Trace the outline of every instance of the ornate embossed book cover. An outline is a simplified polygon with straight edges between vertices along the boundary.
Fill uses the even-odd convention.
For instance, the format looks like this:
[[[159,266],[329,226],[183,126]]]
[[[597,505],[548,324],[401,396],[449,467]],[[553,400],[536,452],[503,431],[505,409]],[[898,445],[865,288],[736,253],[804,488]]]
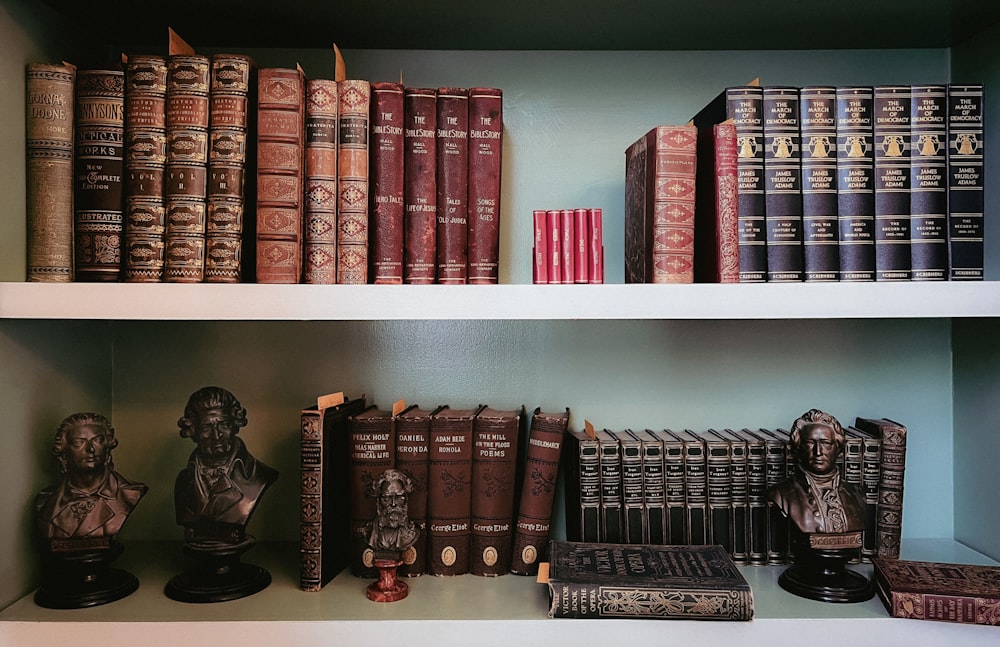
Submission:
[[[445,284],[466,284],[468,277],[468,182],[469,160],[468,136],[469,124],[469,94],[466,88],[447,87],[438,89],[437,158],[437,282]]]
[[[500,411],[487,407],[478,413],[474,422],[472,464],[471,535],[470,574],[484,576],[498,576],[510,572],[513,531],[518,448],[522,421],[524,417],[523,410]]]
[[[836,113],[836,88],[832,86],[805,86],[800,89],[800,114],[802,193],[804,256],[804,280],[808,282],[838,282],[840,269],[837,196]]]
[[[399,284],[403,283],[404,208],[404,89],[401,83],[385,82],[371,83],[370,148],[370,246],[369,273],[375,284]]]
[[[429,459],[428,520],[428,572],[433,575],[461,575],[469,572],[471,537],[473,422],[478,409],[455,410],[443,405],[432,414]]]
[[[911,157],[910,161],[911,281],[940,281],[948,278],[947,174],[947,88],[943,85],[913,85],[911,89]]]
[[[470,284],[496,284],[499,279],[499,262],[500,194],[503,144],[502,139],[503,125],[502,90],[497,88],[470,88],[469,93],[469,172],[468,195],[468,280]]]
[[[872,87],[837,87],[837,158],[838,180],[838,220],[841,282],[873,281],[875,277],[875,227],[873,93]]]
[[[437,90],[432,88],[404,88],[405,127],[404,132],[404,283],[431,284],[436,280],[437,185],[436,180],[437,156],[436,134],[437,122]]]
[[[328,79],[308,79],[306,84],[305,129],[305,216],[304,239],[304,284],[336,284],[337,212],[337,185],[338,163],[337,147],[338,127],[338,82]]]
[[[902,560],[880,557],[873,558],[876,590],[892,617],[999,626],[1000,622],[1000,566],[990,566]]]
[[[338,191],[338,211],[337,284],[366,284],[368,280],[369,208],[369,112],[371,104],[371,88],[368,80],[349,80],[338,81],[339,104]]]
[[[905,281],[910,279],[910,118],[911,110],[910,87],[906,85],[879,85],[874,87],[874,105],[875,183],[875,261],[877,281]]]
[[[739,283],[738,158],[738,143],[736,126],[730,119],[698,133],[695,243],[695,281],[705,283]]]
[[[351,552],[351,571],[356,576],[372,577],[377,572],[367,554],[367,547],[363,535],[363,527],[375,517],[377,510],[377,500],[374,490],[374,483],[384,470],[394,467],[395,459],[395,444],[394,421],[391,411],[381,410],[371,404],[365,411],[349,418],[348,427],[350,447],[348,466],[348,485],[346,493],[350,508],[350,533],[355,547]]]
[[[553,541],[547,582],[550,595],[549,618],[629,618],[750,621],[754,613],[754,602],[751,588],[722,546],[616,545]]]
[[[900,423],[885,419],[873,419],[857,417],[855,427],[881,437],[881,468],[879,477],[876,531],[876,555],[883,557],[899,557],[900,549],[904,494],[903,490],[906,456],[907,428]]]
[[[983,84],[949,84],[948,89],[948,145],[947,158],[949,183],[948,200],[948,219],[950,254],[950,281],[983,280],[984,205],[985,117],[984,88]]]

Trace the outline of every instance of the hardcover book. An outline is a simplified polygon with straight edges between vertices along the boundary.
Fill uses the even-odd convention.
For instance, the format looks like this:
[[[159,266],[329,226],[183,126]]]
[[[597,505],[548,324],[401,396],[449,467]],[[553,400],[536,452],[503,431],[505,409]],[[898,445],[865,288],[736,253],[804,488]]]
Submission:
[[[876,529],[876,554],[880,557],[898,558],[900,554],[904,494],[903,490],[906,455],[907,429],[904,425],[885,418],[873,419],[858,417],[855,422],[856,427],[881,438],[881,466],[879,482]]]
[[[33,282],[70,282],[73,278],[73,212],[74,101],[75,67],[69,65],[29,64],[26,68],[26,165],[27,259],[27,280]]]
[[[567,536],[570,540],[591,541],[599,541],[601,490],[600,448],[596,436],[586,430],[569,430],[566,436],[566,446],[563,453],[567,477],[565,492],[566,499],[565,504],[567,518],[566,529]]]
[[[663,442],[664,479],[666,511],[666,523],[665,534],[667,539],[666,543],[676,545],[688,544],[688,527],[686,497],[686,485],[683,441],[668,430],[653,430],[654,435]]]
[[[753,565],[766,565],[767,558],[768,509],[766,471],[766,445],[762,439],[748,430],[742,429],[734,433],[747,443],[747,457],[748,555],[748,564]]]
[[[337,284],[366,284],[368,280],[369,211],[369,137],[371,93],[369,81],[348,79],[338,82],[339,114],[337,248]]]
[[[427,572],[427,538],[429,447],[431,415],[431,410],[421,409],[415,404],[398,413],[395,421],[396,439],[395,446],[396,454],[395,467],[409,476],[414,487],[408,498],[408,514],[410,519],[419,530],[420,535],[414,546],[415,555],[413,563],[401,565],[399,573],[409,576],[418,576]]]
[[[638,544],[643,543],[643,536],[646,531],[645,526],[646,519],[644,507],[642,450],[641,442],[628,431],[611,431],[612,436],[618,441],[621,464],[622,517],[621,543]]]
[[[738,142],[736,126],[730,119],[698,133],[694,263],[695,281],[705,283],[739,283],[738,156]]]
[[[837,108],[838,227],[840,260],[840,281],[873,281],[875,277],[875,238],[874,227],[875,213],[873,127],[873,92],[871,87],[837,87]]]
[[[903,560],[879,557],[873,559],[876,590],[892,617],[1000,626],[1000,567],[991,566]]]
[[[836,88],[829,86],[807,86],[800,88],[800,112],[803,236],[804,280],[808,282],[838,281],[840,268],[839,251],[836,137],[837,133],[836,110]]]
[[[603,218],[603,208],[589,208],[588,212],[590,267],[588,273],[588,282],[594,284],[604,284],[604,278]]]
[[[721,545],[731,556],[734,552],[734,536],[735,520],[733,502],[733,469],[732,448],[729,438],[713,429],[700,434],[704,441],[705,446],[708,492],[708,517],[709,537],[707,543]]]
[[[404,88],[404,203],[405,207],[404,224],[404,283],[433,284],[436,279],[437,186],[436,179],[437,157],[436,131],[437,127],[437,90],[432,88]]]
[[[911,87],[911,193],[910,204],[911,232],[911,281],[946,281],[948,276],[947,176],[947,94],[945,85],[920,85]]]
[[[768,282],[798,282],[804,279],[802,212],[801,153],[801,136],[799,126],[800,101],[798,87],[763,87],[764,159],[764,184]]]
[[[691,430],[682,430],[672,433],[683,443],[683,452],[685,480],[685,544],[694,545],[705,545],[710,543],[711,523],[708,508],[708,471],[705,441]]]
[[[336,81],[328,79],[307,79],[305,87],[305,134],[304,257],[303,282],[309,284],[336,284],[337,258],[337,196],[338,156],[337,152],[339,111],[338,86]]]
[[[473,284],[496,284],[499,280],[499,247],[501,180],[503,144],[502,140],[503,128],[502,90],[495,88],[470,88],[469,93],[469,137],[468,216],[468,283]]]
[[[625,283],[692,283],[694,279],[694,253],[697,129],[693,126],[658,126],[628,147],[625,153]]]
[[[469,573],[482,576],[497,576],[507,574],[511,567],[518,447],[524,410],[500,411],[488,407],[478,411],[473,424],[472,479],[471,492],[471,543]]]
[[[629,432],[640,442],[643,482],[642,486],[643,498],[644,532],[641,543],[650,544],[666,544],[665,489],[663,466],[663,443],[649,430],[637,430]]]
[[[730,490],[732,514],[732,537],[733,545],[731,553],[736,565],[749,565],[749,480],[747,460],[747,454],[748,446],[746,440],[732,430],[726,429],[719,432],[720,437],[726,439],[729,444],[730,458]]]
[[[869,433],[852,426],[844,430],[849,434],[859,437],[861,441],[861,483],[864,494],[866,511],[866,522],[862,537],[862,547],[860,553],[861,562],[869,562],[877,553],[877,511],[880,479],[881,475],[881,437],[875,434]]]
[[[561,243],[560,247],[562,255],[560,264],[562,273],[561,284],[572,284],[576,282],[576,249],[575,212],[571,209],[559,209]]]
[[[546,210],[546,217],[547,261],[547,271],[549,278],[549,283],[558,284],[563,283],[563,276],[562,265],[563,261],[562,244],[563,240],[562,231],[562,222],[560,210]]]
[[[377,574],[363,537],[364,526],[374,518],[377,512],[377,501],[374,484],[385,470],[394,467],[395,457],[395,437],[392,412],[378,409],[375,405],[371,405],[364,411],[350,417],[348,423],[348,434],[350,445],[350,459],[348,465],[348,487],[346,491],[350,507],[349,530],[353,545],[350,555],[352,573],[357,576],[370,577]]]
[[[767,512],[766,559],[767,564],[784,564],[788,562],[789,536],[789,524],[788,519],[772,501],[766,500]],[[787,463],[787,444],[784,439],[765,429],[759,429],[753,432],[764,442],[766,485],[767,489],[788,478]]]
[[[370,247],[369,272],[375,284],[399,284],[403,283],[404,214],[404,89],[401,83],[385,82],[371,83],[370,144]]]
[[[532,414],[526,446],[523,475],[518,502],[511,561],[511,572],[520,575],[536,575],[540,561],[547,559],[550,531],[561,461],[570,413],[568,409],[562,412],[548,413],[536,408]]]
[[[468,135],[469,127],[469,91],[463,88],[447,87],[438,89],[437,108],[437,238],[436,271],[438,284],[466,284],[468,277],[468,189],[469,157]]]
[[[548,240],[546,235],[547,229],[546,223],[547,215],[545,210],[533,209],[533,241],[532,256],[533,262],[532,273],[533,283],[538,284],[545,284],[549,283],[548,265]]]
[[[598,530],[600,541],[608,543],[625,543],[623,511],[623,492],[621,450],[618,440],[607,430],[596,430],[595,435],[598,442],[600,474],[600,512]]]
[[[469,573],[471,540],[472,461],[474,420],[478,409],[455,410],[446,405],[439,408],[432,414],[429,451],[428,520],[428,573],[445,577]]]
[[[874,90],[875,229],[875,280],[880,281],[904,281],[910,279],[910,96],[910,86],[878,85]]]
[[[590,267],[589,254],[589,209],[578,208],[573,210],[574,236],[572,244],[574,273],[574,283],[588,283]]]
[[[753,595],[750,587],[726,552],[719,546],[614,545],[553,541],[547,579],[550,597],[549,618],[627,618],[748,621],[752,619],[754,611]]]
[[[985,118],[984,88],[982,84],[963,85],[951,83],[948,87],[948,147],[947,154],[948,178],[948,209],[950,280],[958,281],[983,280],[984,202]]]

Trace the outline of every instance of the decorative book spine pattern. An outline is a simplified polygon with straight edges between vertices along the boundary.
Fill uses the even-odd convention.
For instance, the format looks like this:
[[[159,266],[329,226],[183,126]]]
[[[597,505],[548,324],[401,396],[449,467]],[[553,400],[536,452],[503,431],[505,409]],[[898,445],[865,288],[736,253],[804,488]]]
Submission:
[[[299,283],[301,279],[304,218],[304,106],[305,78],[301,69],[281,68],[263,68],[258,71],[257,194],[256,217],[256,275],[258,283]]]
[[[468,132],[469,128],[469,92],[463,88],[446,87],[438,89],[437,116],[437,282],[444,284],[466,284],[468,277],[468,182],[469,160]]]
[[[714,195],[716,224],[714,230],[716,263],[718,268],[716,283],[735,283],[739,282],[738,158],[738,140],[736,126],[731,123],[724,122],[713,127],[715,191]]]
[[[792,87],[764,87],[763,92],[763,112],[765,153],[764,174],[766,238],[768,282],[798,282],[804,279],[803,253],[801,161],[801,137],[799,127],[799,89]]]
[[[992,565],[983,565],[917,561],[883,558],[872,559],[874,566],[873,580],[878,594],[892,617],[994,626],[1000,626],[1000,569]]]
[[[124,225],[126,242],[124,280],[128,282],[161,282],[164,277],[165,232],[166,224],[164,193],[166,154],[166,117],[167,59],[161,56],[131,56],[126,64],[126,147],[125,158],[127,182],[125,186]]]
[[[721,545],[729,555],[733,554],[734,541],[733,537],[734,531],[732,479],[732,451],[729,441],[713,429],[701,434],[704,441],[706,460],[708,516],[708,544]]]
[[[603,208],[588,208],[588,222],[590,257],[591,266],[588,272],[588,282],[594,284],[604,284],[604,278],[603,218]]]
[[[349,419],[350,456],[349,467],[349,479],[347,495],[350,502],[350,532],[354,543],[351,552],[351,571],[357,576],[371,576],[377,572],[373,567],[373,558],[367,545],[364,531],[365,527],[377,514],[377,498],[374,485],[382,473],[395,465],[395,437],[391,412],[380,410],[373,405],[362,412]]]
[[[942,85],[911,86],[911,180],[910,184],[911,254],[911,281],[938,281],[947,279],[948,271],[947,189],[946,164],[947,136],[947,104],[946,87]]]
[[[336,81],[325,79],[308,79],[306,83],[305,125],[304,252],[304,270],[303,282],[311,284],[336,284],[337,223],[338,125],[338,85]]]
[[[747,459],[747,444],[745,440],[731,430],[725,430],[721,435],[728,439],[730,454],[730,461],[732,525],[732,537],[733,545],[731,553],[735,563],[739,565],[749,565],[749,485]]]
[[[375,284],[399,284],[403,283],[404,209],[404,91],[402,84],[389,82],[371,83],[370,201],[370,273]]]
[[[408,498],[408,516],[421,534],[413,548],[415,553],[413,562],[400,567],[400,573],[409,576],[416,576],[427,573],[428,465],[431,411],[419,409],[415,404],[397,416],[395,421],[396,437],[396,469],[404,472],[411,478],[413,489]]]
[[[620,543],[624,542],[623,523],[623,515],[622,470],[620,446],[616,438],[608,430],[600,430],[595,433],[598,441],[600,474],[600,520],[598,526],[598,533],[600,541],[608,543]]]
[[[643,485],[643,510],[645,518],[644,534],[641,543],[652,544],[666,544],[665,501],[665,495],[663,465],[663,444],[648,430],[630,432],[639,440],[641,446]]]
[[[766,449],[764,441],[747,430],[740,430],[737,435],[747,443],[747,492],[748,514],[748,562],[752,565],[763,565],[767,563],[768,502],[766,493],[767,485]]]
[[[621,463],[622,519],[621,543],[642,544],[645,528],[642,452],[641,442],[627,431],[615,431],[611,433],[618,443]]]
[[[871,87],[837,87],[837,125],[838,223],[840,261],[840,280],[852,282],[875,280],[874,228],[875,207],[874,188],[873,111],[873,93]]]
[[[76,75],[74,198],[74,256],[75,280],[101,282],[117,281],[120,273],[123,230],[124,118],[124,73],[119,70],[80,70]]]
[[[578,208],[573,210],[574,234],[573,246],[574,266],[574,283],[588,283],[590,267],[589,252],[589,209]]]
[[[708,471],[705,441],[689,430],[676,432],[676,436],[683,442],[683,449],[685,480],[685,507],[686,517],[685,522],[686,532],[685,543],[693,545],[705,545],[709,543],[711,519],[708,515]]]
[[[367,80],[345,80],[338,82],[339,101],[338,166],[337,263],[337,282],[344,284],[364,284],[368,283],[369,201],[369,112],[371,104],[371,87]]]
[[[436,282],[436,250],[437,194],[436,182],[437,154],[436,134],[437,124],[437,90],[429,88],[404,88],[404,203],[405,207],[404,224],[404,283],[429,284]]]
[[[983,280],[984,248],[984,150],[985,142],[984,120],[985,112],[983,84],[964,85],[952,84],[948,86],[948,211],[950,279],[956,281]]]
[[[666,511],[666,543],[678,545],[687,543],[686,496],[686,490],[683,442],[669,431],[663,430],[653,432],[663,443],[664,480]]]
[[[69,65],[29,64],[26,69],[26,203],[28,236],[27,245],[27,280],[34,282],[70,282],[73,278],[73,212],[74,100],[75,68]]]
[[[465,574],[469,572],[471,537],[471,505],[473,430],[474,410],[454,410],[443,406],[432,415],[429,456],[428,495],[428,572],[433,575],[449,576]]]
[[[880,281],[904,281],[910,279],[910,90],[909,86],[882,86],[874,86],[874,99],[875,229],[875,280]]]
[[[300,418],[301,444],[300,449],[301,484],[300,497],[300,589],[307,591],[319,591],[322,587],[322,560],[323,476],[322,434],[323,430],[323,410],[314,407],[301,411]]]
[[[168,61],[166,124],[167,145],[165,191],[166,218],[164,280],[168,282],[194,283],[202,282],[204,278],[207,211],[206,202],[207,190],[210,63],[208,57],[196,55],[170,55]]]
[[[764,177],[763,90],[756,86],[729,87],[725,92],[726,116],[732,119],[737,129],[738,143],[739,197],[739,250],[741,282],[763,282],[767,280],[767,264]]]
[[[599,541],[601,485],[600,451],[598,441],[582,430],[568,430],[566,437],[565,459],[567,478],[566,496],[567,536],[584,541]]]
[[[800,88],[800,114],[802,191],[804,280],[808,282],[821,282],[838,281],[840,265],[839,252],[836,137],[837,133],[836,110],[836,88],[827,86],[810,86]]]
[[[855,426],[863,430],[881,436],[881,465],[877,511],[876,534],[877,541],[876,552],[878,557],[898,558],[900,554],[903,507],[903,490],[906,454],[907,430],[904,425],[885,419],[871,419],[857,418]]]
[[[243,238],[246,207],[246,196],[249,96],[253,78],[254,64],[251,58],[243,55],[217,54],[211,60],[208,179],[205,266],[205,283],[239,283],[243,277]]]
[[[501,187],[503,114],[502,109],[502,90],[495,88],[470,88],[469,93],[469,120],[468,232],[468,283],[473,284],[495,284],[499,282],[499,240]]]
[[[524,474],[518,503],[511,560],[511,572],[520,575],[535,575],[538,570],[538,563],[547,559],[551,522],[561,459],[569,417],[569,411],[558,413],[545,413],[536,408],[531,419],[525,454]]]
[[[497,576],[509,573],[511,564],[518,445],[522,411],[498,411],[487,408],[479,412],[474,421],[472,465],[470,574],[484,576]]]

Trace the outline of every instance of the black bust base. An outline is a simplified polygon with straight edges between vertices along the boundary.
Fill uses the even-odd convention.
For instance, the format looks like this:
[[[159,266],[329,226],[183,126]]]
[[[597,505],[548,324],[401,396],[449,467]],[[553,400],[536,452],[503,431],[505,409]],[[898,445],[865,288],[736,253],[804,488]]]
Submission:
[[[824,602],[847,603],[867,601],[875,595],[875,588],[872,582],[862,575],[847,568],[847,562],[857,550],[805,550],[796,555],[797,563],[784,571],[779,577],[779,585],[786,590],[798,596]]]
[[[184,546],[184,552],[198,561],[195,567],[172,578],[165,587],[165,594],[170,598],[178,601],[192,603],[210,603],[239,599],[261,591],[271,583],[271,576],[267,570],[255,565],[242,563],[239,557],[256,543],[251,536],[238,543],[188,541]]]
[[[106,549],[71,551],[44,551],[43,582],[33,598],[40,607],[58,609],[68,609],[92,607],[122,599],[137,590],[139,583],[136,577],[127,571],[111,568],[110,564],[125,550],[120,544],[113,543]]]

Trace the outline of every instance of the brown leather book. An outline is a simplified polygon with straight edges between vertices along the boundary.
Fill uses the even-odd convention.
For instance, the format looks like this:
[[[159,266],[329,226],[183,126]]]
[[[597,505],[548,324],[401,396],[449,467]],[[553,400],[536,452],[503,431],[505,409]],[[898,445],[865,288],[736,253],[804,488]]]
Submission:
[[[311,284],[336,284],[337,214],[337,176],[338,86],[336,81],[325,79],[311,79],[306,81],[305,131],[305,203],[304,282]]]
[[[470,559],[470,571],[473,575],[498,576],[510,572],[513,531],[518,448],[523,410],[500,411],[486,407],[477,414],[474,423],[472,465],[472,490],[471,511],[472,529]]]
[[[473,426],[477,410],[454,410],[445,405],[432,414],[429,449],[428,524],[428,572],[433,575],[448,576],[469,573],[471,537],[471,511]]]
[[[210,61],[207,56],[174,54],[168,57],[167,104],[167,149],[165,185],[166,231],[164,280],[168,282],[196,283],[204,280],[205,235],[207,212],[206,200],[207,192]]]
[[[503,120],[502,115],[502,90],[495,88],[470,88],[469,93],[469,156],[468,204],[468,280],[470,284],[496,284],[499,280],[499,239]]]
[[[402,84],[390,82],[371,83],[371,107],[370,120],[371,132],[370,155],[370,265],[369,272],[376,284],[399,284],[403,283],[404,207],[404,91]]]
[[[544,413],[537,407],[532,415],[525,453],[525,463],[517,513],[511,562],[511,572],[520,575],[537,575],[539,561],[546,560],[561,455],[569,419],[569,410],[556,413]]]
[[[350,532],[354,547],[351,551],[350,560],[352,573],[357,576],[370,577],[378,573],[373,566],[373,556],[363,535],[364,526],[375,518],[377,511],[377,494],[374,490],[374,483],[385,470],[394,467],[395,457],[393,419],[391,411],[380,410],[372,404],[363,412],[351,417],[349,421],[350,459],[348,465],[348,484],[347,495],[350,506]]]
[[[116,282],[120,276],[123,230],[123,215],[122,210],[124,162],[124,72],[120,70],[80,70],[76,76],[74,198],[74,255],[75,281]]]
[[[249,56],[230,54],[216,54],[211,59],[208,183],[206,237],[205,282],[218,283],[239,283],[243,278],[243,252],[248,152],[249,113],[248,102],[256,71],[253,60]]]
[[[438,89],[437,158],[437,282],[444,284],[467,284],[468,184],[468,90],[461,88],[446,88]]]
[[[369,206],[369,113],[371,102],[371,89],[368,81],[360,80],[339,81],[338,217],[337,282],[344,284],[366,284],[368,280]]]
[[[305,77],[301,68],[261,68],[258,73],[257,124],[256,279],[258,283],[293,284],[301,281],[303,240],[304,110]]]
[[[416,405],[412,405],[398,415],[395,422],[396,440],[396,469],[404,472],[412,479],[413,489],[408,498],[408,517],[420,531],[420,536],[414,547],[415,553],[413,563],[402,565],[399,569],[400,575],[417,576],[427,572],[427,516],[428,494],[428,456],[431,418],[432,410],[421,409]]]
[[[436,176],[437,160],[436,130],[437,120],[437,90],[425,88],[404,88],[404,203],[405,207],[404,226],[404,283],[430,284],[436,281],[436,234],[437,200]]]
[[[70,282],[73,277],[73,153],[74,133],[73,129],[75,68],[71,65],[29,64],[26,69],[26,193],[28,241],[27,254],[27,280],[34,282]]]

